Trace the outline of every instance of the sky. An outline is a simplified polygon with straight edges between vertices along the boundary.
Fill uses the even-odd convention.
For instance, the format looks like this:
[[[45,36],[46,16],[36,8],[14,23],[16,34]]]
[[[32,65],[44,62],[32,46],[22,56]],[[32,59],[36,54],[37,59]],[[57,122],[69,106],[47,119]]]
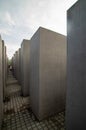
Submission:
[[[20,48],[22,40],[25,39],[31,39],[31,38],[35,32],[40,26],[51,30],[65,35],[67,34],[67,10],[78,0],[0,0],[0,34],[2,38],[5,42],[5,44],[7,47],[7,54],[9,58],[9,59],[13,56],[14,52]]]

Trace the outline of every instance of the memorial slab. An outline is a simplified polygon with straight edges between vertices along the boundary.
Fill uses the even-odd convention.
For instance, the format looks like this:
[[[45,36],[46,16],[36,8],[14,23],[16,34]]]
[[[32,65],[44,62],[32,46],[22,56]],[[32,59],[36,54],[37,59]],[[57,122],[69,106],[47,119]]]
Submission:
[[[66,38],[65,36],[41,27],[40,27],[31,39],[30,64],[30,96],[32,109],[34,113],[39,120],[41,120],[56,113],[63,111],[65,108],[66,89],[66,50],[67,52],[66,46],[67,48],[66,42]]]
[[[2,60],[3,60],[2,57],[2,51],[3,49],[2,50],[3,46],[2,40],[0,35],[0,130],[1,128],[3,116],[3,80],[2,69],[3,71]]]
[[[67,23],[68,27],[67,32],[67,41],[68,41],[67,45],[68,51],[67,49],[68,54],[67,63],[67,95],[66,118],[66,130],[85,130],[86,128],[86,105],[85,101],[86,97],[86,0],[80,0],[70,8],[67,13],[68,14],[67,19]]]
[[[26,40],[24,39],[21,45],[21,78],[22,84],[21,82],[22,88],[22,92],[23,96],[28,96],[29,95],[30,81],[30,75],[29,77],[30,69],[30,62],[29,64],[30,58],[30,40]]]

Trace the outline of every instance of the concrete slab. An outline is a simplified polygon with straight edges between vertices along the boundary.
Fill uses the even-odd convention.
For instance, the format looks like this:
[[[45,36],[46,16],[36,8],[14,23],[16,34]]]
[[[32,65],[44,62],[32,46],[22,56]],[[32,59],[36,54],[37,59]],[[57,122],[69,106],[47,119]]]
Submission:
[[[19,66],[18,59],[18,51],[16,51],[15,54],[14,62],[15,70],[15,77],[18,81],[18,73],[19,75],[18,68],[18,64]]]
[[[24,39],[21,45],[21,77],[22,85],[21,83],[22,87],[22,92],[23,96],[28,96],[29,94],[30,80],[29,74],[30,72],[30,68],[29,70],[30,66],[29,64],[30,56],[30,42],[31,41],[27,40]]]
[[[19,48],[19,84],[21,84],[21,48]]]
[[[2,45],[2,40],[0,35],[0,130],[1,128],[3,116],[3,79],[2,70],[3,72],[2,63],[2,59],[3,61],[2,56],[2,50],[3,46]]]
[[[39,120],[41,120],[56,113],[63,111],[63,110],[65,107],[66,88],[66,50],[67,52],[66,45],[66,37],[62,35],[52,31],[40,27],[31,39],[31,51],[30,58],[31,56],[30,63],[30,69],[31,73],[30,78],[31,79],[30,83],[30,96],[32,109],[34,113]]]
[[[17,53],[16,57],[17,55],[16,60],[17,72],[17,79],[19,83],[20,74],[19,69],[19,49],[18,49]]]
[[[3,43],[2,46],[2,54],[3,52],[2,57],[3,61],[2,59],[3,68],[2,70],[3,80],[3,98],[5,101],[6,93],[6,49],[5,44],[3,39],[2,42]]]
[[[68,41],[67,45],[68,51],[68,60],[67,62],[68,64],[67,69],[68,67],[67,73],[68,71],[67,78],[67,99],[66,116],[66,130],[85,130],[86,128],[86,105],[85,101],[86,97],[86,0],[80,0],[68,10],[68,36],[67,41]]]
[[[5,84],[7,80],[7,66],[8,68],[7,59],[7,49],[5,45]]]
[[[14,75],[16,78],[16,54],[14,54]]]
[[[14,53],[12,60],[12,62],[13,72],[14,78],[15,76],[15,61],[14,63],[15,58],[15,54]]]
[[[18,81],[18,51],[16,51],[16,61],[15,59],[16,67],[16,78]]]

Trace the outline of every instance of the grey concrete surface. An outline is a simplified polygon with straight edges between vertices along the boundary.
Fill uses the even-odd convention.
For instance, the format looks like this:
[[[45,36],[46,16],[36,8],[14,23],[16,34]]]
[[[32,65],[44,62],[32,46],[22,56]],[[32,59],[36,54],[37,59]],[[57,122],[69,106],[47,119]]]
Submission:
[[[5,101],[6,93],[6,82],[7,78],[6,75],[7,77],[6,72],[6,66],[7,68],[6,63],[6,46],[4,46],[4,99]]]
[[[2,56],[2,40],[0,35],[0,130],[1,128],[3,116],[3,80],[2,69],[3,71],[2,64],[2,59],[3,61]]]
[[[2,42],[3,43],[2,46],[2,54],[3,52],[2,57],[3,61],[2,59],[2,64],[3,70],[2,68],[3,81],[3,98],[5,101],[6,93],[6,47],[3,39]]]
[[[21,48],[19,48],[19,84],[21,84]]]
[[[27,40],[24,39],[21,45],[21,78],[22,84],[21,82],[22,88],[22,92],[23,96],[28,96],[29,95],[30,81],[29,72],[30,74],[30,68],[29,70],[30,66],[30,62],[29,64],[30,58],[30,42],[31,41]]]
[[[8,65],[7,60],[7,49],[5,45],[5,83],[6,85],[7,77],[8,73],[7,72]]]
[[[3,100],[5,100],[5,47],[4,40],[2,40],[2,70],[3,82]]]
[[[66,37],[62,35],[52,31],[40,27],[31,39],[31,49],[30,58],[31,56],[30,63],[30,97],[32,109],[34,113],[39,120],[41,120],[54,114],[62,111],[65,107],[66,89],[66,50],[67,52],[66,45]]]
[[[17,77],[18,83],[20,78],[19,65],[19,50],[18,48],[16,60],[17,72]]]
[[[12,62],[13,72],[13,77],[14,75],[14,54],[12,58]]]
[[[15,66],[16,70],[15,71],[17,81],[18,79],[18,51],[16,51],[15,54]]]
[[[14,55],[14,73],[15,77],[19,82],[19,50],[17,50]]]
[[[16,52],[14,55],[13,65],[14,69],[14,75],[16,79]]]
[[[67,49],[68,54],[67,67],[68,68],[67,72],[67,96],[66,119],[66,130],[86,130],[86,105],[85,101],[86,97],[86,0],[80,0],[68,10],[68,18],[67,22],[68,26],[68,36],[67,41],[68,41],[67,45],[68,51]]]
[[[19,48],[15,53],[12,59],[12,65],[14,69],[14,74],[16,78],[17,79],[19,84],[21,83],[21,49]]]
[[[15,78],[16,76],[16,54],[14,54],[13,63],[14,73]]]

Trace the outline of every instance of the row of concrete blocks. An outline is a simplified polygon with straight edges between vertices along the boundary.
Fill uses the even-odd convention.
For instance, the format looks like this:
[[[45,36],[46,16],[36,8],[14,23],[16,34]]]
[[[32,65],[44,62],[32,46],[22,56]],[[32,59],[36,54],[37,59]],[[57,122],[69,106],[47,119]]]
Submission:
[[[0,38],[0,130],[1,128],[3,116],[3,101],[5,100],[6,94],[6,87],[7,73],[7,58],[6,51],[6,47],[3,40],[1,39],[1,35]]]
[[[18,51],[16,51],[12,59],[12,62],[14,70],[14,74],[17,79],[21,85],[22,87],[22,92],[23,96],[27,96],[30,95],[30,99],[31,105],[33,112],[39,120],[41,120],[54,114],[62,111],[65,109],[66,93],[66,63],[67,51],[66,36],[62,35],[44,28],[40,27],[30,40],[23,40],[21,47]]]
[[[64,108],[65,103],[66,77],[66,52],[67,54],[67,95],[66,100],[67,98],[66,105],[66,130],[86,130],[86,105],[85,101],[86,97],[86,0],[79,0],[77,3],[68,10],[68,24],[67,43],[67,47],[65,42],[65,38],[61,41],[60,37],[56,33],[40,28],[34,35],[28,43],[30,42],[30,70],[29,68],[30,74],[30,86],[28,85],[30,92],[31,103],[33,111],[38,118],[41,119],[51,114],[60,110],[63,110],[60,108]],[[29,79],[29,76],[25,78]],[[24,39],[23,44],[25,41]]]

